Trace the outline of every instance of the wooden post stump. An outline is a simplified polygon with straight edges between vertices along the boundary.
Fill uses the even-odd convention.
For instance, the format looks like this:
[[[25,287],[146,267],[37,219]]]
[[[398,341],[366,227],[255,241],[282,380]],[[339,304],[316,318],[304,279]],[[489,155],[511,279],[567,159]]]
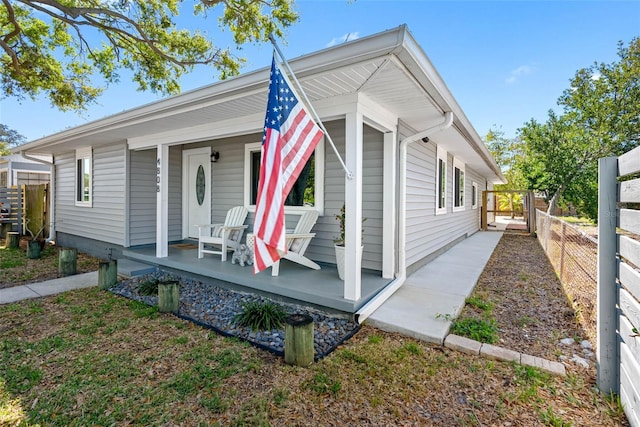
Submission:
[[[7,232],[6,235],[6,247],[9,248],[13,248],[15,249],[19,247],[19,243],[20,241],[18,232]]]
[[[61,248],[59,252],[58,275],[59,277],[63,277],[77,274],[77,248]]]
[[[311,365],[314,360],[314,325],[312,317],[308,315],[298,314],[294,314],[287,317],[286,321],[285,332],[284,355],[286,363],[305,367]]]
[[[165,313],[171,312],[174,313],[178,313],[179,309],[179,283],[176,281],[170,281],[166,282],[160,282],[158,285],[158,301],[159,311]]]
[[[99,271],[98,284],[101,289],[107,289],[113,287],[117,282],[117,260],[112,260],[108,261],[101,261],[99,264]]]

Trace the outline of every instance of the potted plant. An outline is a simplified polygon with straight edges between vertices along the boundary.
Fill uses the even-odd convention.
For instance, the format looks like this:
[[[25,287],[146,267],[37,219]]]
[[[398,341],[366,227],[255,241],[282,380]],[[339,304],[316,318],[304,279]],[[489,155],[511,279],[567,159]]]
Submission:
[[[336,257],[336,263],[338,271],[339,278],[343,280],[344,267],[346,258],[345,249],[345,205],[343,204],[339,214],[335,215],[335,217],[338,222],[339,226],[340,234],[338,238],[334,239],[334,245]],[[363,246],[361,245],[358,252],[358,256],[362,257]],[[367,219],[363,217],[362,222],[364,223]]]
[[[27,240],[26,251],[27,257],[30,259],[35,259],[40,258],[41,252],[44,246],[45,242],[44,237],[43,239],[42,234],[46,226],[45,223],[35,234],[29,227],[30,219],[26,219],[25,223],[25,227],[26,231],[30,234],[31,238]]]

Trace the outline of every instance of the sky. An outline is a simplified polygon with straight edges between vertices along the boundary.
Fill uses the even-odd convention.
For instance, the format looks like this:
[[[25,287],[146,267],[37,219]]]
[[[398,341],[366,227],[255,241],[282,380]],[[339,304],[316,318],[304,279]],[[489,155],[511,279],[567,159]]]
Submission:
[[[516,136],[518,129],[531,119],[545,122],[549,108],[559,111],[556,101],[577,71],[598,62],[610,63],[617,60],[617,42],[628,44],[632,38],[640,36],[640,0],[607,1],[522,1],[336,0],[296,0],[296,9],[300,15],[300,21],[288,29],[285,36],[279,43],[286,57],[290,59],[356,38],[373,34],[405,24],[432,62],[479,134],[484,137],[491,128],[501,129],[507,138]],[[30,141],[160,99],[158,94],[137,92],[124,73],[120,83],[108,88],[94,105],[82,113],[56,111],[46,98],[18,101],[12,98],[0,99],[0,122],[24,135]],[[241,53],[247,60],[243,73],[270,66],[272,49],[270,44],[244,46]],[[190,26],[204,29],[224,47],[228,46],[229,34],[219,30],[215,19],[204,20],[183,16],[180,21]],[[186,91],[214,82],[216,73],[209,68],[199,68],[182,79],[182,90]]]

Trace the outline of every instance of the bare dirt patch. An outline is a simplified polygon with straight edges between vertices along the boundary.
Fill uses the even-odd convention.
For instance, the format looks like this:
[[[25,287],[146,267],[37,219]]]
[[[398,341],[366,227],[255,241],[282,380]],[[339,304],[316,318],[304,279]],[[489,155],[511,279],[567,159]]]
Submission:
[[[498,329],[498,345],[528,354],[556,361],[562,352],[558,341],[568,337],[582,340],[588,337],[580,327],[574,311],[560,281],[535,237],[521,234],[513,234],[505,233],[500,241],[481,276],[472,296],[488,301],[493,305],[492,314]],[[459,318],[470,317],[478,317],[484,315],[472,305],[467,304]]]
[[[6,249],[4,240],[0,238],[0,289],[58,278],[58,253],[60,248],[54,245],[46,245],[41,254],[41,258],[37,259],[30,259],[26,256],[24,247],[19,249]],[[98,270],[100,260],[83,253],[78,253],[77,260],[77,273],[83,273]]]

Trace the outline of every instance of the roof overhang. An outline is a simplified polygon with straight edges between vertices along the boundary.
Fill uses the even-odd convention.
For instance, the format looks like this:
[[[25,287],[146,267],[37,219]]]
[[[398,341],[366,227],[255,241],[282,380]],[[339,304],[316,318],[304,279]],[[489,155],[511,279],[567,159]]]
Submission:
[[[395,126],[400,121],[418,133],[440,119],[445,111],[452,111],[455,117],[453,126],[434,138],[434,142],[446,141],[447,151],[463,161],[494,183],[504,182],[504,177],[479,136],[450,92],[438,72],[406,27],[403,25],[394,29],[305,55],[289,61],[305,92],[324,121],[344,115],[345,109],[359,103],[380,106],[374,114],[382,113],[371,121]],[[127,141],[131,149],[140,149],[161,143],[172,144],[209,140],[262,131],[270,68],[266,67],[258,70],[100,119],[30,142],[14,149],[29,154],[57,154],[87,145],[95,146]]]

